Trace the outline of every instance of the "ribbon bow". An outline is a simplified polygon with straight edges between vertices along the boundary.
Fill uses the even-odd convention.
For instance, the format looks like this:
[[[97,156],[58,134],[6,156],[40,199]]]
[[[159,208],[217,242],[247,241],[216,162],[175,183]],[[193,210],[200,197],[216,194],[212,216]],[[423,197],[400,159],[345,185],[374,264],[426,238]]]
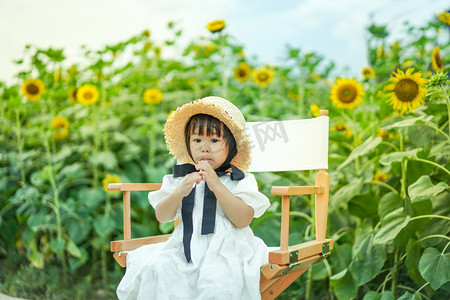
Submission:
[[[183,239],[184,251],[187,262],[191,262],[191,251],[190,246],[193,230],[193,221],[192,217],[195,195],[195,186],[188,196],[184,197],[182,201],[182,208],[181,210],[183,222]],[[214,233],[217,200],[215,195],[209,188],[205,181],[204,201],[203,208],[202,226],[201,233],[203,235]],[[226,174],[231,167],[230,180],[237,181],[242,179],[246,176],[243,172],[233,165],[229,164],[225,164],[215,170],[218,176],[222,176]],[[173,177],[182,177],[193,172],[198,172],[194,165],[187,163],[188,164],[175,165],[173,168]]]

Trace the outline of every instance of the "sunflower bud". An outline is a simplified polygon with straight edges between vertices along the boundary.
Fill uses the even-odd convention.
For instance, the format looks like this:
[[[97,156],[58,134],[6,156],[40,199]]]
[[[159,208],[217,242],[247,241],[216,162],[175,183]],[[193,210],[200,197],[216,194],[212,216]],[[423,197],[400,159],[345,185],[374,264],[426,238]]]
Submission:
[[[428,81],[428,87],[434,87],[441,86],[445,85],[448,79],[448,76],[446,72],[442,71],[441,72],[432,74],[429,78]]]

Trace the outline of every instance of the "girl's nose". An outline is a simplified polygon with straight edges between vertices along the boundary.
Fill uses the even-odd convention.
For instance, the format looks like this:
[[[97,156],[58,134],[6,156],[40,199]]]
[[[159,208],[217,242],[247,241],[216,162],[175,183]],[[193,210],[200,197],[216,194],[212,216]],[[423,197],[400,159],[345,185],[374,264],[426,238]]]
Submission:
[[[201,147],[201,152],[209,152],[209,143],[203,143]]]

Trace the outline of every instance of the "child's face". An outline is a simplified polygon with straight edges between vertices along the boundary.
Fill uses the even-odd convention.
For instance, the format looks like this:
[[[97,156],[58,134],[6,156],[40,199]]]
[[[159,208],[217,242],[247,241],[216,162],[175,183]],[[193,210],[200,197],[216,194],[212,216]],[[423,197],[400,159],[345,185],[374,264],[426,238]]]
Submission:
[[[225,161],[228,155],[229,151],[227,144],[225,139],[215,134],[208,136],[206,134],[200,135],[196,133],[192,133],[190,137],[190,148],[195,164],[202,160],[206,160],[212,167],[214,169],[216,169],[222,165]]]

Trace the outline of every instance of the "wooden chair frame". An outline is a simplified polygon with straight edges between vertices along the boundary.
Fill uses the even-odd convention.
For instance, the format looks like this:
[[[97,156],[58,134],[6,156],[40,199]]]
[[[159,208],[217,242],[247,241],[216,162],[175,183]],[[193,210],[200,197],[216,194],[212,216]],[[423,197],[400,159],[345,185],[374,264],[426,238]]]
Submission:
[[[315,175],[315,186],[272,186],[271,195],[278,195],[282,196],[281,207],[281,218],[280,249],[269,252],[269,263],[261,268],[260,288],[262,299],[274,299],[297,278],[313,265],[320,262],[329,255],[333,245],[333,240],[325,238],[328,212],[329,192],[329,175],[326,169],[319,169]],[[110,249],[115,259],[122,267],[126,267],[126,253],[121,252],[136,249],[144,245],[163,242],[169,238],[171,234],[131,239],[130,196],[131,191],[154,191],[160,189],[161,184],[149,183],[113,183],[108,185],[108,191],[123,191],[123,211],[124,239],[111,242]],[[315,222],[316,236],[315,240],[295,245],[289,247],[290,195],[315,195]],[[328,116],[328,111],[321,110],[321,116]],[[179,223],[177,219],[175,226]]]

